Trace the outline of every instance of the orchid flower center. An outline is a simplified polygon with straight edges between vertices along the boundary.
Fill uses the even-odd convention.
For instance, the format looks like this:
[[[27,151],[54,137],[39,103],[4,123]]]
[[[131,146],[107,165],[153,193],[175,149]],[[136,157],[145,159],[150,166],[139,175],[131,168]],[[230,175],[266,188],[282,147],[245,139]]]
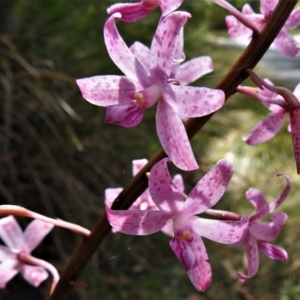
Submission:
[[[176,238],[189,242],[192,242],[193,238],[193,234],[192,233],[190,230],[177,230],[175,234]]]

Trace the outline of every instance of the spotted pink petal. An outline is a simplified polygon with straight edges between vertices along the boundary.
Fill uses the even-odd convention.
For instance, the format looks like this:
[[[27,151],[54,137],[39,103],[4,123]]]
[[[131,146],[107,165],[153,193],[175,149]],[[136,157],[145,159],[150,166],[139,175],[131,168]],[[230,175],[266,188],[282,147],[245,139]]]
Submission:
[[[249,188],[246,192],[246,197],[254,207],[257,212],[261,210],[267,206],[267,202],[265,197],[260,190],[259,190],[255,188]]]
[[[245,26],[233,16],[230,15],[225,17],[226,26],[227,26],[228,35],[232,38],[251,38],[252,34],[253,33],[251,29]]]
[[[287,252],[283,248],[276,246],[270,244],[265,242],[259,241],[258,244],[259,249],[268,257],[271,259],[278,260],[286,261],[288,260],[288,256]]]
[[[286,31],[285,30],[281,30],[274,41],[274,43],[276,47],[280,52],[289,57],[295,57],[300,55],[300,43],[296,41],[296,39]]]
[[[219,243],[228,244],[232,244],[237,242],[241,240],[245,234],[245,233],[248,228],[248,218],[244,218],[239,221],[225,221],[221,220],[205,219],[193,216],[191,216],[190,220],[193,231],[198,235],[214,241]]]
[[[203,212],[217,203],[223,195],[226,190],[233,173],[233,165],[228,161],[224,160],[220,160],[197,184],[191,192],[185,202],[185,212],[195,215]]]
[[[144,6],[142,2],[138,2],[140,3],[118,3],[111,6],[107,9],[108,14],[111,15],[115,13],[121,13],[121,15],[120,19],[125,22],[132,23],[130,22],[135,22],[145,17],[150,13],[152,9]]]
[[[0,236],[2,240],[8,247],[11,251],[16,252],[22,250],[22,246],[24,242],[22,229],[21,228],[13,216],[9,216],[4,218],[0,219]]]
[[[161,211],[150,211],[124,210],[112,210],[106,205],[106,211],[108,220],[110,224],[116,231],[131,235],[146,235],[155,233],[161,230],[167,222],[171,215]]]
[[[20,264],[19,270],[22,275],[26,281],[30,283],[32,286],[37,287],[44,281],[48,278],[48,274],[46,270],[43,268],[38,266],[34,266],[22,264]]]
[[[267,18],[268,18],[277,5],[278,1],[279,0],[260,0],[260,10],[263,15]]]
[[[105,205],[107,205],[108,207],[112,207],[111,206],[113,202],[121,192],[124,189],[120,188],[107,188],[105,191],[105,195],[104,199]]]
[[[164,88],[163,93],[163,99],[168,102],[176,113],[188,117],[200,117],[212,113],[221,108],[225,100],[225,96],[222,90],[211,89],[199,87],[185,86],[169,85]]]
[[[136,104],[136,103],[132,101],[132,102],[127,104],[121,105],[116,105],[107,107],[106,112],[105,122],[109,124],[121,125],[121,126],[129,128],[137,126],[142,120],[144,115],[144,110],[140,108],[140,106]]]
[[[180,66],[176,72],[175,76],[174,77],[178,80],[181,85],[187,85],[195,81],[201,77],[213,71],[213,64],[211,58],[208,56],[203,56],[201,57],[197,57],[186,62],[181,65]]]
[[[243,141],[247,143],[249,145],[256,145],[267,141],[273,138],[278,132],[282,126],[284,121],[285,114],[285,110],[282,109],[279,113],[272,113],[268,114],[265,118],[260,121],[252,128],[250,132],[243,136]]]
[[[127,103],[133,101],[128,97],[142,89],[141,85],[134,83],[123,76],[106,75],[108,76],[95,76],[87,78],[77,79],[76,82],[82,94],[83,98],[92,104],[105,107],[122,103]]]
[[[124,74],[130,79],[141,84],[146,86],[152,83],[152,81],[150,82],[150,78],[147,73],[132,52],[128,47],[120,35],[117,29],[114,21],[122,16],[118,13],[115,13],[109,17],[104,26],[104,38],[108,53],[113,61]]]
[[[300,7],[299,7],[293,11],[290,15],[283,28],[286,29],[293,29],[299,26],[300,24]]]
[[[182,4],[183,0],[158,0],[159,5],[160,5],[163,17],[167,16],[167,15],[175,10]]]
[[[135,56],[139,61],[149,76],[150,76],[150,49],[146,46],[143,44],[139,42],[136,42],[130,46],[130,49]]]
[[[291,129],[293,146],[297,169],[297,173],[300,174],[300,108],[299,106],[290,110]]]
[[[22,249],[24,252],[29,253],[39,245],[46,235],[48,235],[51,230],[53,229],[54,225],[49,223],[44,222],[40,220],[35,219],[27,226],[23,234],[24,242]]]
[[[166,17],[160,22],[152,41],[150,49],[150,70],[152,77],[156,79],[157,82],[163,85],[166,85],[172,69],[174,55],[176,48],[176,44],[177,38],[183,26],[191,15],[189,13],[177,11],[177,12],[172,13]]]
[[[166,101],[159,101],[156,116],[156,126],[159,139],[165,151],[174,164],[179,168],[183,170],[193,170],[198,169],[198,165],[194,156],[186,131],[180,117]]]
[[[249,234],[248,234],[245,239],[246,256],[248,265],[248,270],[247,275],[243,274],[239,272],[238,276],[241,281],[245,281],[251,278],[257,273],[259,266],[259,255],[257,241]]]
[[[5,288],[7,283],[18,273],[17,267],[18,263],[16,260],[6,260],[0,264],[0,288],[4,289]]]
[[[153,166],[150,173],[149,184],[149,189],[152,199],[160,210],[170,215],[175,215],[182,211],[184,204],[185,198],[173,182],[168,170],[167,163],[169,160],[166,158],[160,161]]]

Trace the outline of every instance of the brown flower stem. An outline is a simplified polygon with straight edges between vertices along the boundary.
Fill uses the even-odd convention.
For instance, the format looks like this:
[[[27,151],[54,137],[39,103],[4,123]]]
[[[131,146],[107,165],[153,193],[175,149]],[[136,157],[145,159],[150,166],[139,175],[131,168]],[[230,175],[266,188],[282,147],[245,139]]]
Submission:
[[[280,0],[278,4],[261,33],[253,38],[249,45],[229,71],[215,87],[224,91],[227,100],[235,92],[237,87],[241,83],[248,77],[247,68],[253,69],[267,50],[283,26],[296,4],[298,0]],[[73,285],[71,283],[76,281],[83,269],[106,236],[112,230],[104,213],[100,218],[92,229],[89,237],[84,237],[74,251],[67,264],[56,287],[49,300],[61,300],[65,299],[72,289]],[[131,179],[112,205],[112,209],[128,209],[135,200],[148,187],[148,180],[145,173],[150,171],[154,164],[166,156],[161,148],[141,170],[136,176]],[[207,116],[188,120],[186,124],[186,128],[189,138],[192,138],[213,115],[213,114]]]

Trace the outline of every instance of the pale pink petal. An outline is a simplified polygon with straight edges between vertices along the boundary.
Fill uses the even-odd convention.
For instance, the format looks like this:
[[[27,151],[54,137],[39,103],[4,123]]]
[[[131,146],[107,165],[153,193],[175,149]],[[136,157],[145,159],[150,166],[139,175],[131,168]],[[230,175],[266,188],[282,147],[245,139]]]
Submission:
[[[165,151],[174,164],[179,168],[186,171],[198,169],[198,165],[195,159],[187,134],[184,126],[179,116],[173,109],[169,104],[164,101],[159,101],[156,116],[156,126],[159,139]]]
[[[131,23],[139,20],[145,17],[150,13],[152,9],[150,9],[142,4],[142,2],[138,2],[140,3],[120,3],[114,4],[107,9],[108,14],[111,15],[118,12],[122,15],[120,19],[125,22]]]
[[[167,85],[163,91],[163,99],[169,103],[172,107],[176,113],[188,117],[199,117],[207,115],[214,112],[224,105],[225,97],[223,90],[210,89],[202,87],[183,86],[171,85]]]
[[[146,159],[140,159],[138,160],[133,160],[132,163],[132,168],[133,176],[135,176],[148,162],[148,160]]]
[[[18,264],[19,263],[15,260],[6,260],[0,264],[0,288],[4,289],[5,288],[7,283],[18,273],[18,270],[16,268]]]
[[[268,18],[277,5],[278,1],[279,0],[260,0],[260,9],[261,13],[266,17],[264,18]]]
[[[108,106],[106,110],[106,113],[105,122],[109,124],[121,125],[121,126],[129,128],[137,126],[142,120],[144,115],[144,110],[140,108],[140,106],[133,102],[132,103],[121,105]]]
[[[19,270],[20,272],[23,276],[26,281],[35,287],[38,287],[42,282],[48,278],[48,274],[46,270],[44,268],[37,266],[33,266],[24,264],[20,264]]]
[[[178,69],[175,75],[175,79],[178,80],[181,85],[187,85],[195,81],[204,75],[209,73],[213,71],[213,64],[211,58],[208,56],[201,56],[203,57],[198,57],[190,60],[182,64]]]
[[[124,189],[120,188],[107,188],[105,191],[104,204],[110,207],[111,207],[111,206],[113,202],[121,192]]]
[[[237,242],[241,240],[245,234],[245,233],[248,228],[248,218],[244,218],[239,221],[230,221],[209,219],[205,219],[193,216],[190,216],[190,223],[194,232],[198,235],[214,241],[219,243],[228,244],[232,244]]]
[[[195,254],[190,246],[191,243],[181,239],[176,238],[172,238],[170,242],[170,246],[174,253],[181,263],[185,268],[186,271],[188,271],[195,267],[197,264],[197,259],[195,256]]]
[[[183,0],[158,0],[158,2],[161,8],[162,14],[164,17],[175,10],[182,4]]]
[[[16,254],[11,251],[8,247],[1,245],[0,246],[0,262],[2,262],[9,259],[16,260]]]
[[[296,97],[297,98],[298,98],[300,102],[300,82],[296,87],[293,93]]]
[[[176,174],[173,179],[173,182],[177,188],[180,192],[184,192],[185,187],[184,184],[182,176],[180,174]]]
[[[191,214],[195,215],[203,212],[217,203],[223,195],[226,190],[233,173],[233,165],[228,161],[224,160],[220,160],[197,184],[191,192],[185,202],[185,206],[184,211]]]
[[[143,85],[148,85],[152,82],[144,69],[138,60],[137,60],[120,35],[116,27],[115,23],[115,19],[121,17],[120,13],[116,13],[109,17],[104,26],[104,38],[108,53],[113,61],[126,76],[132,80],[140,82]]]
[[[13,216],[7,216],[9,217],[2,218],[0,221],[0,236],[2,240],[8,247],[11,251],[16,252],[17,252],[23,249],[22,248],[24,242],[22,229],[21,228]]]
[[[254,207],[257,212],[261,210],[267,206],[267,202],[265,197],[261,192],[261,191],[255,188],[249,188],[246,192],[246,197]]]
[[[116,231],[131,235],[146,235],[155,233],[161,230],[165,225],[170,217],[170,215],[160,211],[147,211],[125,210],[126,211],[118,210],[112,210],[106,206],[106,211],[108,220],[110,224]]]
[[[245,4],[244,5],[242,9],[242,13],[245,14],[253,14],[254,12],[251,6],[247,3]]]
[[[291,123],[290,121],[291,126],[292,140],[293,144],[294,154],[296,162],[297,169],[297,173],[300,174],[300,108],[299,106],[290,110],[290,117]]]
[[[288,255],[286,251],[282,248],[278,246],[275,246],[265,242],[261,242],[261,240],[258,244],[259,249],[268,257],[271,259],[276,260],[288,261]]]
[[[296,41],[296,39],[286,31],[285,30],[281,30],[274,41],[274,43],[276,47],[280,52],[289,57],[295,57],[300,55],[300,43]]]
[[[191,281],[195,288],[199,291],[204,291],[210,286],[212,279],[211,267],[210,266],[209,260],[205,246],[200,236],[195,235],[192,242],[191,243],[191,247],[195,255],[197,261],[197,265],[192,269],[188,271],[187,272],[188,275]]]
[[[280,232],[287,219],[288,218],[286,214],[281,212],[276,212],[278,213],[274,213],[271,217],[272,222],[264,222],[260,223],[254,222],[250,222],[249,231],[257,240],[266,241],[270,241],[276,238]]]
[[[170,215],[170,214],[175,216],[177,214],[183,209],[185,198],[182,193],[176,186],[173,182],[168,170],[167,163],[169,160],[166,158],[160,161],[153,166],[150,173],[149,184],[149,189],[152,199],[160,210]]]
[[[24,252],[29,253],[39,245],[46,235],[48,235],[51,230],[53,229],[54,225],[36,219],[31,222],[26,228],[24,232],[23,239],[24,237],[24,243],[22,249]]]
[[[296,8],[298,9],[293,10],[293,11],[290,15],[283,28],[286,29],[293,29],[299,26],[300,24],[300,7]]]
[[[249,233],[245,239],[246,256],[248,265],[248,270],[247,275],[241,274],[243,273],[238,273],[238,276],[241,281],[245,281],[253,277],[257,273],[259,266],[259,255],[257,242]]]
[[[173,238],[174,236],[173,221],[174,220],[168,220],[166,224],[161,230],[163,233]]]
[[[253,33],[253,31],[249,28],[244,25],[233,16],[226,16],[225,18],[228,34],[231,38],[251,38]]]
[[[134,101],[129,97],[139,91],[142,87],[141,85],[134,83],[123,76],[106,75],[108,76],[95,76],[87,78],[77,79],[76,82],[82,94],[82,97],[89,102],[96,105],[105,107],[121,103],[129,103]]]
[[[186,22],[190,15],[189,13],[177,11],[178,12],[171,13],[160,22],[153,38],[150,50],[150,70],[152,77],[156,79],[156,81],[163,85],[167,84],[172,68],[173,61],[176,48],[176,41],[181,29]]]
[[[130,46],[130,50],[132,51],[135,56],[139,61],[145,70],[146,72],[150,74],[150,49],[146,46],[143,44],[139,42],[136,42]]]
[[[247,143],[249,145],[256,145],[267,141],[273,138],[278,132],[282,126],[284,121],[285,113],[284,109],[279,113],[272,113],[268,114],[265,118],[260,121],[252,128],[250,132],[243,136],[243,141]]]

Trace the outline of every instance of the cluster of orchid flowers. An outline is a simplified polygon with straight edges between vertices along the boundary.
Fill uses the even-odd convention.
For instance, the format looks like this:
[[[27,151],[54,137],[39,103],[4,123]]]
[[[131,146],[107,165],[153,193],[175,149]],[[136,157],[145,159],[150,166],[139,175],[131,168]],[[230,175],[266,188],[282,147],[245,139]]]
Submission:
[[[223,106],[225,99],[224,91],[203,87],[188,86],[194,81],[213,70],[212,59],[208,56],[197,57],[186,62],[183,50],[183,27],[191,15],[182,11],[175,11],[181,4],[183,0],[143,0],[137,3],[116,4],[107,9],[109,16],[104,27],[104,40],[110,57],[124,74],[123,76],[107,75],[78,79],[77,83],[84,98],[91,103],[100,106],[106,107],[106,122],[126,127],[136,127],[142,120],[145,110],[157,103],[156,124],[158,137],[164,150],[168,157],[155,164],[148,175],[149,179],[149,188],[134,203],[128,210],[115,210],[110,207],[122,189],[106,189],[105,194],[105,204],[107,217],[113,232],[120,232],[131,235],[147,235],[162,231],[171,238],[170,247],[185,269],[192,283],[198,291],[203,291],[211,284],[212,276],[207,252],[202,237],[212,240],[219,243],[245,247],[248,269],[247,274],[238,273],[240,280],[244,281],[254,276],[259,269],[259,250],[271,259],[287,261],[288,255],[284,249],[268,243],[277,237],[287,219],[287,214],[274,211],[286,199],[291,187],[290,178],[281,174],[287,181],[284,191],[270,204],[259,190],[251,188],[246,192],[246,197],[254,207],[255,213],[250,216],[242,216],[236,213],[212,209],[224,194],[233,174],[233,166],[229,161],[221,160],[202,178],[187,196],[184,192],[184,185],[181,175],[176,175],[172,180],[166,163],[171,162],[184,171],[195,170],[199,167],[192,150],[184,124],[187,119],[205,116],[213,113]],[[0,287],[4,288],[8,281],[19,272],[32,286],[37,286],[48,277],[47,271],[53,275],[52,291],[59,278],[58,273],[54,267],[46,262],[31,256],[31,252],[52,229],[54,225],[65,227],[86,236],[90,234],[88,230],[61,220],[54,220],[37,214],[20,207],[1,205],[0,215],[11,215],[0,220],[0,237],[7,246],[0,246]],[[248,95],[262,102],[271,112],[247,134],[243,138],[247,144],[252,145],[264,142],[274,137],[282,125],[286,114],[290,115],[291,124],[288,128],[292,135],[298,174],[300,170],[300,83],[293,93],[283,88],[274,86],[268,79],[264,80],[252,71],[247,70],[257,88],[240,86],[236,91]],[[261,14],[256,14],[247,3],[240,12],[224,0],[212,0],[232,13],[226,19],[229,35],[234,38],[250,38],[260,33],[279,0],[261,0]],[[134,22],[146,17],[156,7],[161,8],[162,14],[150,48],[137,41],[128,47],[118,31],[115,21]],[[297,8],[290,16],[274,42],[277,49],[285,55],[292,57],[300,55],[300,44],[288,33],[288,29],[295,28],[300,25],[300,8]],[[35,219],[23,233],[12,215],[30,217]],[[133,175],[137,174],[147,162],[146,160],[133,161]],[[269,214],[271,222],[260,221]]]

